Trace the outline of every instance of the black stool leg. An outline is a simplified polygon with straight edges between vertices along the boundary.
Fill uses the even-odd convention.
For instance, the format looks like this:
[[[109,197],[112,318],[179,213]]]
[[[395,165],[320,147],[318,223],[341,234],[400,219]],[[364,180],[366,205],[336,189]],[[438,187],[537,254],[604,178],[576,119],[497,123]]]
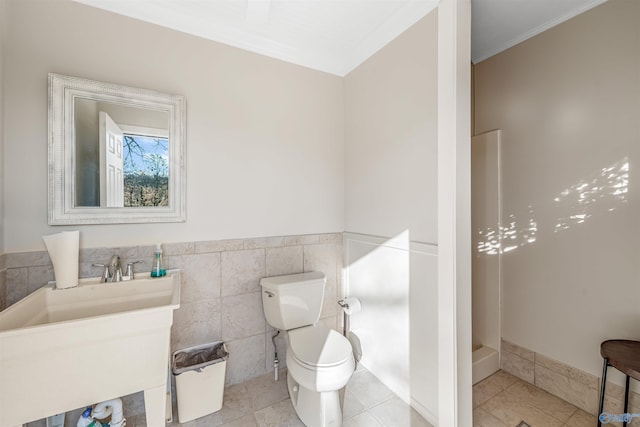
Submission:
[[[602,414],[603,410],[605,391],[606,378],[608,365],[608,359],[604,357],[603,370],[600,392],[600,398],[598,415],[598,422],[596,426],[601,427],[602,424],[600,418],[601,413]]]
[[[625,390],[624,409],[624,414],[627,414],[628,410],[628,406],[629,388],[630,378],[627,374],[626,379]],[[627,423],[625,420],[623,423],[623,427],[627,427]]]

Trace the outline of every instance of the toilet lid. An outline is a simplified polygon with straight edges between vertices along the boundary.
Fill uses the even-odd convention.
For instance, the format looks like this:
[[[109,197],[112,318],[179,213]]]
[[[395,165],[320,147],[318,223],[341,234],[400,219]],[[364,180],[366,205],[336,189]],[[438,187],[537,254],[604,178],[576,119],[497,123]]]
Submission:
[[[323,325],[319,324],[313,326],[309,326],[292,330],[288,332],[290,349],[297,360],[310,366],[327,367],[339,365],[347,361],[353,354],[350,342],[342,335],[336,331],[328,328]]]

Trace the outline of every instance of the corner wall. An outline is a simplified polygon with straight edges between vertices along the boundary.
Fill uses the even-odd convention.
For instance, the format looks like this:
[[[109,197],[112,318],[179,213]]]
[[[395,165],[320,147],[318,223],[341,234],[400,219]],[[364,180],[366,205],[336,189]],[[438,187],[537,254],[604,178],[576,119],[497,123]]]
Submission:
[[[438,404],[438,378],[437,235],[437,21],[438,11],[433,11],[345,77],[345,244],[345,284],[348,295],[360,298],[363,311],[352,316],[352,330],[360,337],[364,354],[362,364],[373,374],[432,423],[437,424]]]
[[[410,231],[410,240],[426,243],[437,243],[437,105],[437,12],[433,11],[345,77],[345,231],[387,237],[392,237],[406,230]]]
[[[600,343],[607,338],[639,339],[640,262],[640,228],[637,221],[640,208],[640,188],[636,183],[636,172],[640,165],[640,26],[640,2],[611,0],[475,66],[475,134],[502,128],[502,226],[510,230],[509,237],[503,232],[502,251],[502,328],[504,340],[599,377],[601,370]]]

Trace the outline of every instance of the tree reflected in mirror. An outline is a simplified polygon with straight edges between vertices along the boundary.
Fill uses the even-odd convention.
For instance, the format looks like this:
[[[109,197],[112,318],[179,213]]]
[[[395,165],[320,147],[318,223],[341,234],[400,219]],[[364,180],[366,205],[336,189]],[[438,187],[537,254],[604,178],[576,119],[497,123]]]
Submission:
[[[165,138],[131,134],[124,134],[123,139],[124,163],[124,207],[143,207],[168,206],[169,200],[169,167],[168,163],[169,141]]]

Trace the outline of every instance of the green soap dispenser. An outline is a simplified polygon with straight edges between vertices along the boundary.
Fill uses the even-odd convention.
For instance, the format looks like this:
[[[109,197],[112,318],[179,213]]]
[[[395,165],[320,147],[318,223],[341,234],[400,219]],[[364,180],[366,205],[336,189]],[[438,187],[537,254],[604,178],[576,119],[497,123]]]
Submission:
[[[155,278],[162,277],[166,275],[166,270],[163,261],[161,244],[157,244],[154,253],[154,257],[150,274],[150,277]]]

